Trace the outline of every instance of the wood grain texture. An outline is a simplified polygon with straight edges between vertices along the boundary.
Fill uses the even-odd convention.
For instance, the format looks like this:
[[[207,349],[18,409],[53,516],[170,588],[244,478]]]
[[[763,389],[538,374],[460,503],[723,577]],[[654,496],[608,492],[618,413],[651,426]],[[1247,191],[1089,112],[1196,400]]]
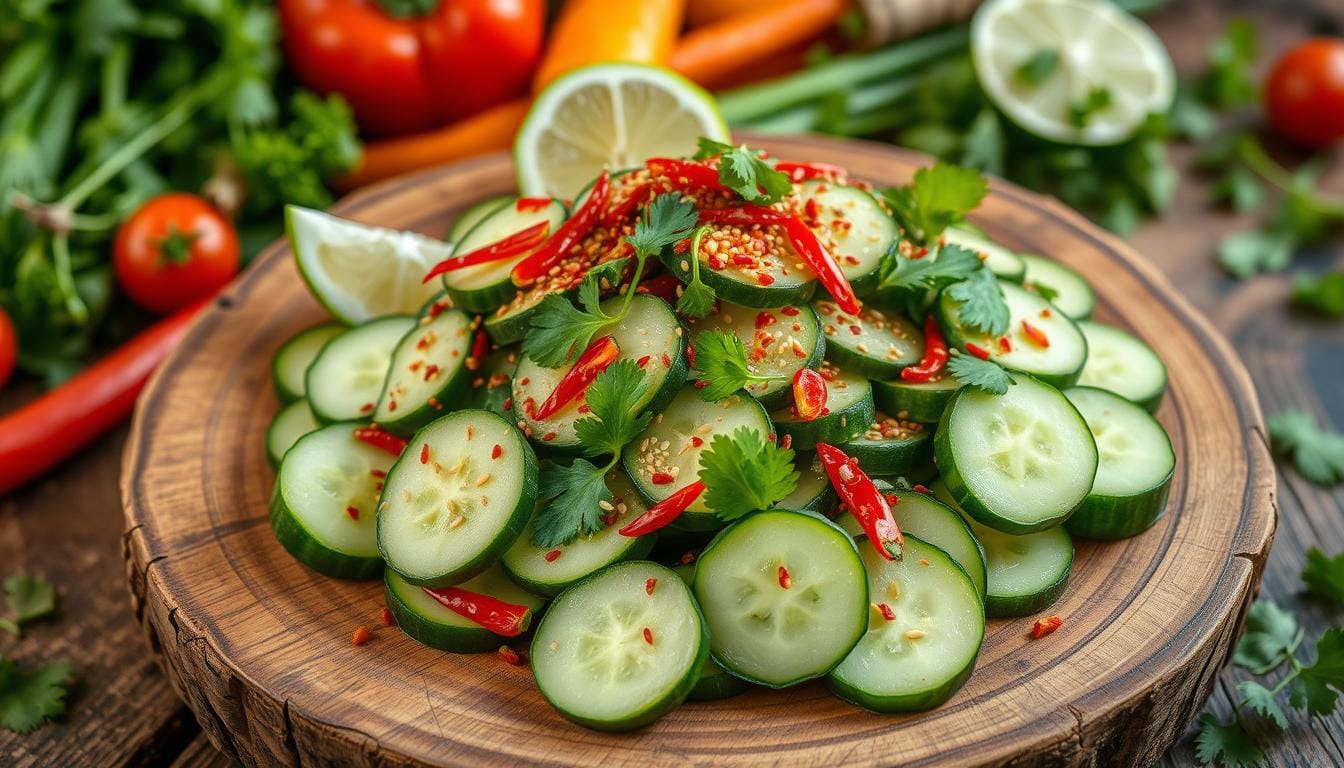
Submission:
[[[217,746],[247,765],[350,764],[408,765],[524,761],[532,763],[757,763],[783,760],[802,765],[902,763],[1079,764],[1152,763],[1179,734],[1209,693],[1263,569],[1274,527],[1273,476],[1253,389],[1225,342],[1182,300],[1161,275],[1116,240],[1055,203],[1000,182],[975,219],[1006,245],[1052,254],[1089,275],[1098,287],[1100,318],[1129,327],[1173,361],[1171,393],[1159,414],[1180,455],[1170,514],[1144,535],[1115,544],[1080,543],[1071,588],[1053,611],[1066,617],[1066,627],[1045,641],[1028,641],[1029,620],[992,622],[975,676],[948,704],[922,716],[886,717],[864,713],[830,696],[817,684],[682,708],[648,729],[624,737],[593,733],[566,723],[542,702],[526,672],[485,657],[456,656],[425,649],[390,629],[359,649],[348,642],[354,626],[373,623],[383,601],[378,584],[344,584],[316,575],[291,560],[271,538],[265,509],[272,479],[260,437],[276,406],[269,385],[269,356],[290,333],[324,318],[303,287],[283,246],[270,250],[198,323],[156,377],[142,402],[126,452],[123,480],[128,567],[137,612],[170,678]],[[472,200],[511,189],[508,159],[496,156],[436,170],[361,192],[340,204],[337,211],[358,220],[438,234]],[[918,156],[878,145],[800,138],[757,141],[778,156],[840,163],[877,184],[902,183],[919,163]]]

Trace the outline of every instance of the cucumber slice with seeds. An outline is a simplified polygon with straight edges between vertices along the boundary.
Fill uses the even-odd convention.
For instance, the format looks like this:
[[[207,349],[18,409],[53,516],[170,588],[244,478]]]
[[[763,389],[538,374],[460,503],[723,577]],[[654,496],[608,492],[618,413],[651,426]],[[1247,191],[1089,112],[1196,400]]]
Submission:
[[[388,565],[413,585],[440,587],[461,583],[486,570],[515,542],[531,517],[536,500],[539,469],[535,455],[520,432],[501,416],[485,411],[465,409],[440,418],[416,433],[388,475],[379,508],[377,531],[378,546]]]
[[[1152,526],[1165,511],[1176,460],[1169,436],[1158,422],[1144,409],[1114,393],[1090,387],[1077,387],[1065,391],[1065,395],[1079,410],[1093,434],[1099,452],[1099,465],[1091,492],[1066,525],[1072,534],[1089,538],[1112,539],[1132,536]]]
[[[390,568],[384,574],[386,600],[397,626],[411,638],[429,647],[457,653],[477,653],[495,650],[510,639],[498,635],[444,606],[425,592],[424,588],[409,583]],[[496,598],[512,604],[526,606],[537,612],[545,602],[514,584],[498,565],[493,567],[460,585],[462,589]]]
[[[467,312],[480,313],[492,311],[514,297],[518,290],[512,279],[512,269],[532,252],[530,251],[518,256],[455,270],[443,275],[443,285],[456,305]],[[514,203],[500,206],[486,216],[457,241],[455,253],[464,254],[490,245],[543,221],[548,223],[550,232],[555,232],[566,218],[565,206],[557,199],[537,209],[519,211]]]
[[[841,698],[879,713],[921,711],[936,707],[951,697],[970,678],[983,641],[985,621],[979,592],[965,572],[947,553],[913,535],[905,536],[905,556],[900,560],[885,560],[868,544],[860,546],[871,599],[887,609],[870,610],[867,632],[849,654],[828,676],[827,685]]]
[[[284,455],[301,437],[318,429],[318,424],[305,400],[298,400],[283,407],[273,418],[267,430],[266,441],[268,459],[273,468],[278,468]]]
[[[945,372],[929,382],[908,382],[897,379],[889,381],[871,381],[876,406],[879,410],[914,422],[930,424],[939,421],[948,402],[961,385],[954,377]]]
[[[445,240],[455,244],[483,219],[506,205],[511,205],[518,199],[513,195],[505,194],[491,197],[471,205],[453,222],[445,236]]]
[[[793,449],[812,450],[819,441],[839,445],[860,434],[873,422],[875,411],[870,383],[866,378],[837,370],[831,363],[824,363],[820,371],[827,381],[827,401],[822,415],[810,421],[804,421],[795,415],[792,405],[772,413],[771,418],[778,432],[791,437]]]
[[[305,375],[308,368],[327,341],[346,329],[339,323],[327,323],[303,330],[286,341],[276,352],[272,364],[273,384],[282,403],[288,403],[303,398],[306,392]]]
[[[919,423],[893,418],[879,411],[865,431],[850,441],[837,446],[844,452],[857,460],[864,471],[870,475],[899,475],[908,473],[928,463],[933,457],[933,428]]]
[[[474,328],[474,320],[459,309],[435,310],[421,317],[398,343],[393,353],[373,417],[375,422],[392,433],[407,436],[442,414],[444,408],[458,404],[469,388],[472,375],[467,368],[467,360],[471,353]]]
[[[857,187],[828,181],[810,180],[797,186],[797,193],[805,207],[815,204],[821,225],[813,228],[835,259],[856,294],[867,295],[877,287],[879,269],[883,258],[896,248],[899,238],[899,229],[892,217],[871,194]],[[845,222],[843,227],[831,227],[830,222],[838,220]]]
[[[1096,322],[1087,321],[1078,324],[1087,341],[1088,349],[1087,359],[1077,383],[1081,385],[1109,390],[1154,413],[1159,406],[1167,385],[1167,370],[1162,360],[1148,345],[1125,331]]]
[[[299,561],[321,574],[344,579],[376,578],[383,566],[376,540],[378,490],[393,461],[393,456],[354,439],[355,423],[339,423],[324,427],[299,439],[281,461],[269,509],[273,532],[282,546]]]
[[[1086,422],[1070,401],[1054,388],[1017,373],[1005,394],[996,396],[975,388],[963,388],[954,396],[935,435],[936,461],[950,492],[964,510],[982,524],[1015,536],[1061,525],[1089,494],[1097,471],[1097,448]]]
[[[791,382],[795,373],[802,368],[815,368],[821,363],[825,347],[816,313],[810,305],[765,309],[747,308],[721,301],[717,311],[694,323],[692,333],[725,332],[734,334],[743,342],[749,362],[758,375],[781,377],[768,381],[750,382],[745,389],[767,408],[781,407],[791,401]]]
[[[949,344],[965,352],[971,343],[988,353],[991,359],[1010,369],[1027,373],[1053,386],[1068,387],[1076,383],[1088,356],[1088,345],[1077,325],[1043,298],[1017,285],[999,281],[1011,316],[1007,333],[1001,337],[994,337],[962,325],[958,315],[960,304],[945,290],[935,304],[936,315]]]
[[[837,502],[837,496],[816,454],[812,452],[797,451],[795,457],[795,468],[799,473],[799,480],[793,492],[775,504],[775,508],[810,511],[830,517]]]
[[[1074,320],[1084,320],[1090,317],[1095,307],[1095,295],[1090,285],[1080,274],[1058,262],[1041,256],[1030,254],[1020,254],[1026,266],[1023,283],[1028,287],[1044,287],[1055,294],[1049,300],[1054,306]]]
[[[687,701],[696,702],[722,700],[742,693],[753,687],[750,683],[727,672],[724,668],[711,658],[707,658],[697,679],[695,686],[687,697]],[[688,587],[692,587],[694,576],[694,565],[674,565],[672,569]]]
[[[994,242],[981,232],[975,232],[963,227],[954,226],[947,229],[942,239],[947,243],[957,245],[976,253],[997,277],[1015,283],[1021,283],[1025,277],[1026,263],[1021,255]]]
[[[924,353],[924,344],[922,331],[902,315],[867,307],[856,317],[846,315],[831,301],[815,301],[814,306],[821,318],[823,331],[826,337],[826,358],[842,369],[871,378],[885,379],[898,377],[902,369],[920,361]]]
[[[769,509],[749,515],[718,534],[696,562],[694,589],[709,626],[713,658],[734,675],[766,686],[780,688],[825,675],[845,658],[867,629],[868,588],[859,552],[847,535],[834,523],[811,513]]]
[[[706,624],[688,588],[672,570],[650,562],[638,561],[613,565],[564,591],[552,604],[537,629],[531,647],[532,668],[540,693],[563,716],[587,727],[607,731],[628,731],[648,724],[680,705],[694,687],[709,650]]]
[[[393,353],[402,337],[415,325],[415,318],[403,315],[394,315],[373,320],[349,329],[330,339],[323,347],[306,371],[305,384],[310,407],[319,422],[328,423],[369,418],[373,413],[387,375]]]

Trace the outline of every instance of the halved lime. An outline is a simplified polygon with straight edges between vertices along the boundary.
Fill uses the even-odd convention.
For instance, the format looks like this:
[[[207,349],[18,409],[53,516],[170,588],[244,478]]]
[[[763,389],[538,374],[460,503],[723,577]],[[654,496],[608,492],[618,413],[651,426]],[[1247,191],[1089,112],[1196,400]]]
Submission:
[[[1117,144],[1132,137],[1150,114],[1166,112],[1175,96],[1175,73],[1169,54],[1155,34],[1140,20],[1105,0],[987,0],[976,13],[971,24],[971,53],[982,88],[1001,111],[1026,131],[1043,138],[1062,143],[1093,146]]]
[[[420,234],[366,225],[340,218],[316,210],[291,205],[286,208],[286,224],[292,249],[300,272],[314,297],[337,319],[348,324],[356,324],[378,316],[402,313],[414,314],[442,288],[438,280],[422,286],[422,277],[434,265],[452,254],[452,245]]]
[[[519,185],[523,195],[571,198],[605,167],[614,170],[640,165],[648,157],[689,155],[695,151],[697,138],[703,135],[721,141],[729,141],[729,131],[712,96],[694,83],[667,69],[635,64],[598,64],[578,69],[548,85],[536,98],[516,138],[514,148]]]

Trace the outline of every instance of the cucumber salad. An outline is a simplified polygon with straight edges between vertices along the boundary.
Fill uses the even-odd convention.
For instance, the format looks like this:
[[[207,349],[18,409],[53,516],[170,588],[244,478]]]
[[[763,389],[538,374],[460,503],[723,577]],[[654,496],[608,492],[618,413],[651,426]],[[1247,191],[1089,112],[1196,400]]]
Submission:
[[[922,169],[907,186],[878,190],[829,164],[778,161],[759,151],[703,139],[694,158],[650,158],[639,168],[605,171],[571,199],[495,197],[462,213],[437,264],[390,294],[401,298],[355,326],[333,321],[298,332],[274,355],[274,383],[282,405],[266,436],[266,453],[277,469],[269,516],[279,544],[308,568],[339,579],[383,579],[390,621],[426,646],[454,653],[496,652],[508,662],[528,665],[543,699],[572,722],[609,732],[638,729],[683,704],[816,680],[858,707],[882,713],[926,710],[947,701],[972,674],[989,620],[1022,617],[1022,636],[1041,637],[1068,623],[1048,610],[1067,589],[1076,538],[1115,539],[1139,534],[1163,516],[1176,463],[1172,443],[1154,415],[1167,384],[1164,363],[1129,332],[1093,321],[1094,293],[1081,275],[1044,254],[1015,253],[967,220],[988,190],[977,172],[945,164]],[[403,234],[365,226],[362,236],[322,240],[331,216],[291,209],[293,248],[368,275],[380,270],[379,239],[408,242]],[[405,305],[427,285],[439,292],[418,309]],[[342,290],[336,282],[308,280],[317,293]]]

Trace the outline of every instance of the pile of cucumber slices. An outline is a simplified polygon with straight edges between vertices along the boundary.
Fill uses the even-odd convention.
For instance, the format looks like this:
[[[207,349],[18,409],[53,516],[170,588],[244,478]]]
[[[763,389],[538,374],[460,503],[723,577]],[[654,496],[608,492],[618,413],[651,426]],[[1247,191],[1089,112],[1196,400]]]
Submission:
[[[556,495],[550,478],[580,465],[587,405],[582,396],[540,417],[537,412],[575,363],[548,368],[520,351],[543,297],[513,284],[514,258],[449,272],[442,293],[417,311],[378,315],[358,324],[325,323],[294,334],[273,356],[274,387],[282,404],[266,436],[266,452],[277,473],[269,512],[277,541],[313,571],[343,579],[383,579],[388,606],[402,631],[427,646],[455,653],[490,652],[532,634],[525,654],[542,696],[564,717],[590,728],[619,731],[641,727],[684,703],[819,680],[844,700],[880,713],[925,710],[945,702],[971,676],[989,619],[1039,616],[1065,593],[1074,559],[1074,538],[1117,539],[1141,533],[1163,516],[1176,463],[1172,443],[1154,416],[1168,382],[1164,364],[1146,344],[1124,330],[1093,321],[1094,294],[1082,275],[1043,255],[1014,253],[965,220],[944,232],[939,242],[971,250],[993,274],[1008,314],[1007,332],[993,335],[968,322],[954,290],[930,296],[916,318],[906,303],[884,302],[880,274],[901,249],[902,229],[881,196],[843,177],[795,183],[794,193],[831,212],[819,233],[865,306],[847,313],[807,269],[787,258],[768,281],[757,271],[689,267],[684,243],[666,246],[643,280],[675,279],[673,292],[625,290],[619,279],[602,284],[601,312],[622,318],[604,331],[645,377],[629,414],[653,414],[643,432],[610,457],[597,529],[555,546],[537,534]],[[619,531],[696,479],[714,439],[746,429],[791,449],[798,480],[775,505],[728,521],[701,495],[661,530],[635,537]],[[460,253],[488,247],[540,222],[553,233],[576,215],[577,201],[494,198],[465,211],[448,235]],[[903,534],[902,556],[891,560],[872,545],[814,451],[822,443],[854,460],[885,499]],[[736,335],[757,378],[728,397],[707,402],[692,352],[701,334]],[[961,382],[946,368],[917,381],[901,373],[928,358],[926,323],[937,328],[952,357],[971,354],[1000,365],[1010,381],[1002,395]],[[804,419],[790,384],[804,368],[820,372],[827,385],[820,415]],[[713,311],[694,319],[677,312],[678,285],[697,279],[716,291]],[[296,253],[323,247],[295,238]],[[522,619],[501,624],[500,605]],[[325,216],[293,209],[292,218]]]

